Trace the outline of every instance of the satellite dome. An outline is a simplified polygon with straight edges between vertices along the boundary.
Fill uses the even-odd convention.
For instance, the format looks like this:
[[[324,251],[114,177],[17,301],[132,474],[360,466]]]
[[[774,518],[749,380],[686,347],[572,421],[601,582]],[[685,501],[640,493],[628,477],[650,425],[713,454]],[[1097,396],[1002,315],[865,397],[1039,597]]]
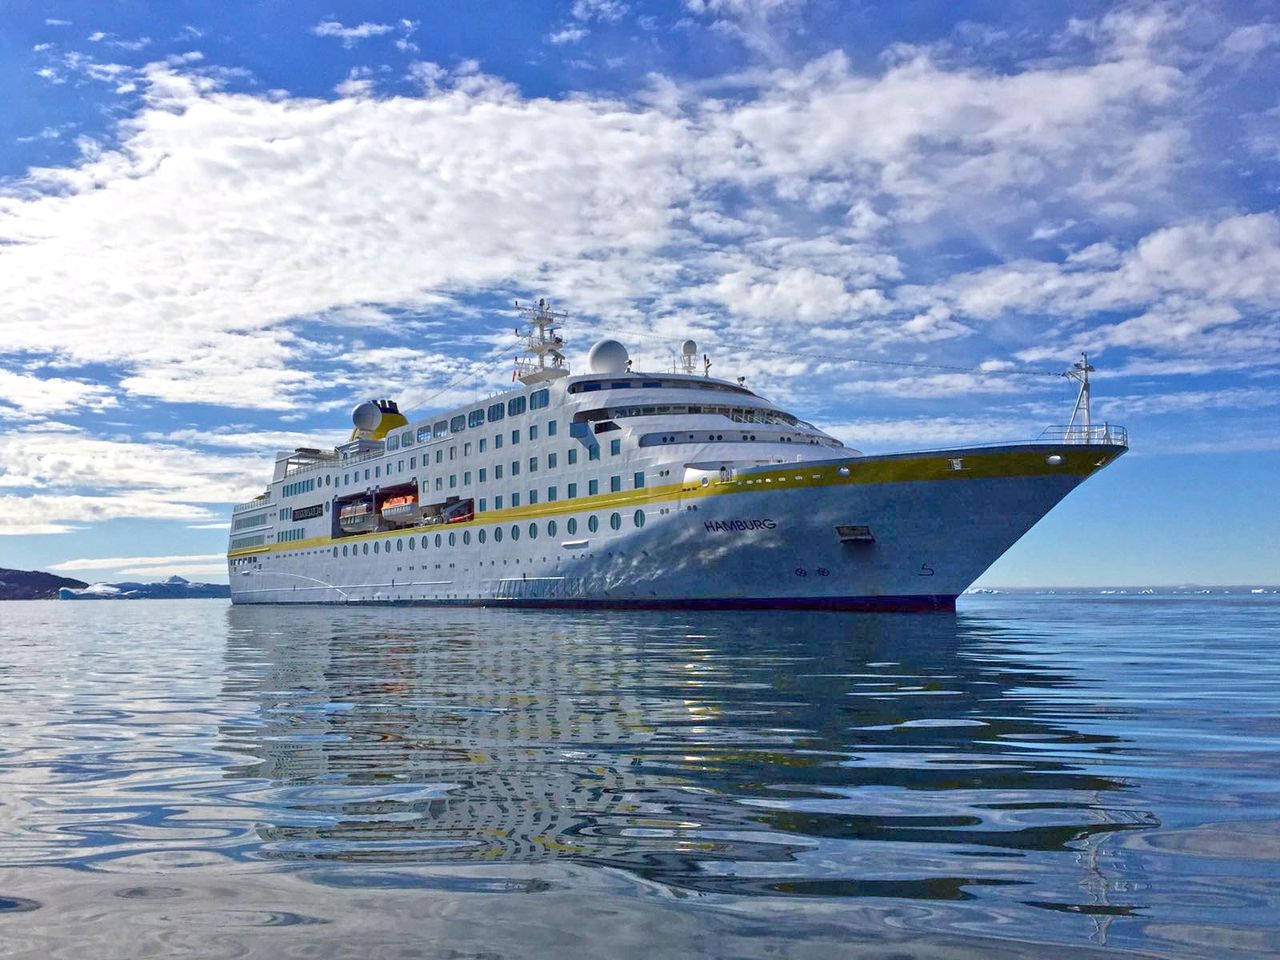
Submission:
[[[364,401],[356,406],[352,412],[352,420],[355,427],[360,430],[372,432],[376,430],[382,418],[382,412],[375,401]]]
[[[697,355],[698,350],[696,342],[691,339],[686,339],[682,344],[681,349],[682,355],[686,357],[692,357]]]
[[[620,374],[626,372],[629,359],[628,351],[623,344],[616,340],[610,339],[603,339],[594,344],[588,353],[588,366],[591,372],[597,374]]]

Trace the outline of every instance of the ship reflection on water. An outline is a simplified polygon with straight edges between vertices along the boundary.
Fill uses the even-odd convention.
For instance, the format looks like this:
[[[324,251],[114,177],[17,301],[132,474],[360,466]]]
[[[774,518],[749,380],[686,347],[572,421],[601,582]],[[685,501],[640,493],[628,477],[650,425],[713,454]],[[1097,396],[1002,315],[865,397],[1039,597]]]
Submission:
[[[674,613],[277,609],[229,608],[224,698],[255,705],[219,729],[226,777],[253,783],[262,858],[416,864],[565,861],[620,869],[674,892],[964,900],[977,898],[1105,918],[1125,915],[1137,906],[1111,880],[1125,851],[1109,834],[1156,824],[1151,813],[1131,808],[1127,783],[1098,772],[1126,743],[1080,722],[1070,673],[1034,662],[1004,634],[1009,625],[957,614],[897,615]]]

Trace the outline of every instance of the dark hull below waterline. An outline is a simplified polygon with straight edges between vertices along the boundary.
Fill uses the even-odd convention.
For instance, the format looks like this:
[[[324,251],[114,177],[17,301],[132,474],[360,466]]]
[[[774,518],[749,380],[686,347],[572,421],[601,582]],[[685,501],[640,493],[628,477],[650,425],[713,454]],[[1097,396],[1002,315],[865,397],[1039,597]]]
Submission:
[[[913,595],[901,596],[747,598],[687,598],[683,599],[599,598],[559,599],[512,598],[414,600],[396,599],[338,601],[335,605],[352,606],[511,608],[553,610],[557,609],[674,610],[754,610],[861,612],[955,612],[957,596],[951,595]],[[334,601],[288,601],[275,603],[258,601],[253,606],[333,606]]]

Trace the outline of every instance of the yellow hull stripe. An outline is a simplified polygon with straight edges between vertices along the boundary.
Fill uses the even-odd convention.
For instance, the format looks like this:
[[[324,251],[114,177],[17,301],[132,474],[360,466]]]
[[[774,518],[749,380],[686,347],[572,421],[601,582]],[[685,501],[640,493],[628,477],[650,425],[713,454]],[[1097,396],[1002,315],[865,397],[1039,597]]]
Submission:
[[[772,489],[801,489],[853,485],[1031,477],[1065,474],[1086,477],[1115,459],[1125,448],[1106,446],[1040,444],[995,452],[956,450],[937,455],[853,459],[816,464],[794,463],[748,468],[748,473],[727,481],[713,480],[707,484],[672,483],[632,490],[487,511],[470,521],[345,536],[337,539],[327,536],[229,551],[228,559],[260,553],[286,552],[372,540],[470,529],[509,522],[623,508],[633,508],[652,503],[754,492]],[[1051,454],[1062,457],[1063,462],[1057,466],[1047,463]],[[954,469],[951,460],[960,459],[961,469]]]

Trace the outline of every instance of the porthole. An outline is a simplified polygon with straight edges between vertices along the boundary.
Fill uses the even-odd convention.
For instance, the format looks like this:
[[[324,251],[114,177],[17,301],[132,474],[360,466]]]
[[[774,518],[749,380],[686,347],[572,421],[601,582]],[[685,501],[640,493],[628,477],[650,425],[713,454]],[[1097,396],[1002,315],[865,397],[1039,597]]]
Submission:
[[[537,531],[537,526],[535,522],[531,522],[528,527],[528,534],[530,539],[536,539],[538,534]]]
[[[493,535],[495,543],[500,543],[503,539],[503,533],[502,528],[498,527],[493,530]]]
[[[598,519],[594,514],[588,518],[588,530],[593,533],[598,530]]]
[[[610,515],[610,528],[616,531],[620,529],[621,525],[621,517],[619,513],[615,512]]]
[[[464,545],[469,545],[471,538],[470,531],[464,531],[462,535],[462,541]]]
[[[375,554],[379,553],[380,547],[380,542],[374,542],[373,547],[373,551]]]
[[[520,531],[518,525],[513,524],[510,531],[511,538],[513,542],[518,540],[520,535]]]
[[[448,535],[448,542],[449,546],[456,546],[456,533],[451,531]]]
[[[332,551],[332,555],[336,558],[338,555],[338,548],[335,546]]]
[[[479,543],[483,544],[486,542],[487,536],[485,529],[480,529],[477,535]]]
[[[577,533],[578,523],[576,519],[571,517],[567,521],[566,528],[569,535],[573,535]]]
[[[342,550],[342,554],[344,557],[348,555],[348,547],[347,545],[343,545]]]
[[[412,552],[415,548],[416,540],[412,537],[409,537],[408,542],[408,547]]]
[[[365,556],[369,554],[370,546],[368,542],[365,542],[362,546],[362,552]]]
[[[442,535],[438,533],[434,537],[434,544],[438,549],[442,544]]]
[[[1046,458],[1046,463],[1051,466],[1059,466],[1064,462],[1064,458],[1060,455],[1056,454],[1052,454]]]
[[[557,534],[557,523],[554,519],[547,522],[547,535],[553,537]]]
[[[420,544],[423,549],[427,549],[428,545],[428,539],[427,535],[423,535],[420,540]]]
[[[396,544],[396,548],[398,552],[402,552],[404,549],[404,544],[403,539],[397,539]]]
[[[646,519],[645,513],[642,509],[638,509],[634,512],[633,519],[634,525],[639,528],[644,526]]]

